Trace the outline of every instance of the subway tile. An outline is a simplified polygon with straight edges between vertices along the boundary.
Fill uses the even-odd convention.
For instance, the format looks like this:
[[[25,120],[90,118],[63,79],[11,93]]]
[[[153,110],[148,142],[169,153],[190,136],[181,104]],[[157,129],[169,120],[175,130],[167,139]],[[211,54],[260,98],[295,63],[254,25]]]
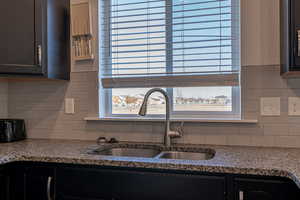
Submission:
[[[206,144],[206,137],[205,135],[193,134],[188,134],[184,135],[180,140],[178,140],[179,143],[194,144]]]
[[[244,97],[246,101],[249,100],[258,100],[262,95],[262,90],[260,89],[253,89],[249,88],[251,89],[244,90],[244,96],[246,97]]]
[[[260,136],[264,134],[264,130],[262,125],[260,124],[257,124],[253,125],[243,125],[239,127],[239,135],[257,135],[255,136],[259,135]]]
[[[300,148],[300,136],[277,136],[279,137],[275,137],[275,146],[278,147],[283,147]]]
[[[298,136],[300,136],[300,120],[298,123],[294,124],[289,124],[289,130],[288,128],[289,134],[289,135]]]
[[[250,146],[258,146],[267,147],[271,147],[275,146],[275,136],[251,136],[251,143],[252,145]]]
[[[290,78],[292,79],[287,79],[287,84],[288,88],[293,89],[300,89],[300,79],[298,78]]]
[[[277,88],[278,89],[287,88],[287,80],[282,78],[280,75],[280,70],[278,69],[276,70],[262,70],[262,76],[261,86],[264,89],[273,89]]]
[[[249,99],[245,100],[245,102],[243,102],[243,106],[244,110],[245,113],[250,112],[259,112],[260,108],[260,101],[258,99],[254,100],[247,100]]]
[[[215,145],[226,145],[227,143],[227,137],[224,135],[208,135],[206,136],[205,137],[205,142],[206,144]]]
[[[251,146],[252,144],[251,136],[250,135],[245,136],[233,135],[228,135],[226,140],[228,145],[243,146]]]
[[[264,127],[264,135],[275,135],[284,136],[289,134],[289,125],[287,124],[265,124]]]
[[[259,118],[260,113],[258,112],[244,112],[242,109],[242,115],[243,119],[251,119],[258,120]]]

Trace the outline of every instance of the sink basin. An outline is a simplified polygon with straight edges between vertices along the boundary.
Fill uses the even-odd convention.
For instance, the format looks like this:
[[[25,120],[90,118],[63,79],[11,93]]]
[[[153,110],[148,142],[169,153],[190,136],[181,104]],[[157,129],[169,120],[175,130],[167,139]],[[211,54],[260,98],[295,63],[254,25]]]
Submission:
[[[152,145],[130,144],[112,144],[114,145],[101,146],[97,148],[88,149],[87,153],[89,154],[105,156],[128,157],[152,158],[157,159],[168,159],[191,160],[207,160],[212,159],[215,155],[215,151],[212,149],[192,148],[194,149],[186,148],[186,150],[182,150],[176,147],[167,147],[156,145]]]
[[[137,148],[127,148],[117,147],[115,148],[110,148],[99,150],[95,150],[91,153],[93,154],[109,156],[115,156],[136,157],[141,157],[150,158],[154,157],[160,153],[160,151],[155,149]]]
[[[168,151],[166,152],[162,152],[162,153],[159,157],[159,158],[164,159],[172,159],[189,160],[208,160],[213,158],[214,157],[214,153],[210,152],[188,152],[172,151]]]

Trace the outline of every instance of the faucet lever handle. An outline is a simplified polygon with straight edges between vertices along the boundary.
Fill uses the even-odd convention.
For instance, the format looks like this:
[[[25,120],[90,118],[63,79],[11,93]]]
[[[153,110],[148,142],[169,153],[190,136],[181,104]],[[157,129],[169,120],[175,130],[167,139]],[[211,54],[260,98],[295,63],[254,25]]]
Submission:
[[[177,127],[176,130],[179,134],[181,138],[184,134],[184,122],[182,121],[180,125],[180,126]]]
[[[176,127],[175,130],[176,131],[171,131],[169,132],[169,136],[172,138],[179,138],[183,136],[184,132],[184,127],[183,129],[184,123],[185,122],[181,122],[180,126]]]
[[[169,137],[172,138],[180,138],[181,136],[181,134],[177,131],[169,131],[168,134]]]

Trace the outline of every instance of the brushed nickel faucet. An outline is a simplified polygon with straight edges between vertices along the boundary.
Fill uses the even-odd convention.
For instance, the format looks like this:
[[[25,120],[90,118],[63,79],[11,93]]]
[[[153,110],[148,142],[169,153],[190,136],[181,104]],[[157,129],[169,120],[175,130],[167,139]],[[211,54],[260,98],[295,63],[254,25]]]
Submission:
[[[171,138],[177,138],[182,136],[182,131],[179,130],[173,131],[170,130],[170,99],[167,93],[163,89],[157,88],[153,88],[146,93],[141,107],[140,108],[138,115],[143,116],[145,116],[147,112],[147,103],[149,98],[152,93],[157,92],[161,93],[165,98],[166,110],[165,129],[164,140],[164,144],[166,147],[170,147],[171,145]],[[183,126],[183,123],[182,124]]]

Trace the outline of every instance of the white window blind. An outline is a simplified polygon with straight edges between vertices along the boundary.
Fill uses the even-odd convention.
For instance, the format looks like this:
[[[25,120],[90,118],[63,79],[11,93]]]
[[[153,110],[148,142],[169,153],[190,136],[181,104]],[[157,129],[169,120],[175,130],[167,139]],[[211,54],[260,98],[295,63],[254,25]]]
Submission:
[[[239,49],[239,23],[238,0],[111,0],[104,3],[106,8],[103,17],[102,29],[106,39],[101,46],[102,54],[104,61],[101,66],[101,71],[102,87],[107,88],[154,87],[180,87],[203,86],[234,86],[239,85],[239,66],[240,62]]]

